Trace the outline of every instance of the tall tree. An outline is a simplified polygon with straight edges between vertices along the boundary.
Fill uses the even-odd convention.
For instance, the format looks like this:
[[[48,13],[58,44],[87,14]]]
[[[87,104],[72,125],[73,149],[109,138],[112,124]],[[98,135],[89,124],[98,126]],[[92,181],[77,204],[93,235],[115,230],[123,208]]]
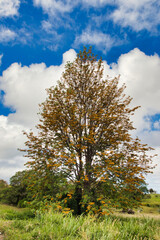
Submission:
[[[123,205],[127,202],[131,192],[138,190],[139,183],[144,181],[144,174],[150,171],[150,166],[151,158],[147,156],[146,152],[151,149],[145,145],[141,144],[138,138],[134,139],[131,136],[131,132],[134,128],[130,119],[138,107],[130,108],[131,97],[127,97],[124,92],[125,85],[120,86],[119,81],[119,76],[112,79],[103,75],[104,68],[102,60],[97,60],[93,53],[91,47],[88,51],[85,47],[83,52],[80,52],[74,62],[66,64],[65,70],[60,81],[54,86],[47,90],[48,95],[46,101],[41,104],[40,122],[37,126],[38,130],[38,135],[36,136],[32,133],[25,133],[28,138],[26,151],[26,156],[32,159],[26,164],[41,174],[61,172],[67,174],[69,180],[73,183],[75,190],[74,194],[77,204],[77,213],[80,214],[87,200],[85,201],[86,195],[90,204],[86,211],[90,210],[97,204],[106,204],[107,195],[104,202],[101,197],[97,201],[97,197],[101,195],[107,190],[110,196],[112,192],[119,198]]]

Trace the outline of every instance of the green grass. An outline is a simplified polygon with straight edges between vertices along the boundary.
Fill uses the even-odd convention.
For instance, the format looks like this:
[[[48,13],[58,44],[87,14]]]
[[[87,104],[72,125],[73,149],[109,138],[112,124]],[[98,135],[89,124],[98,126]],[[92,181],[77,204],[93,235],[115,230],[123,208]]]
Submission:
[[[151,198],[144,199],[142,203],[143,212],[145,213],[158,214],[159,216],[160,212],[160,194],[151,194],[149,195]]]
[[[64,216],[62,213],[56,213],[51,210],[47,213],[43,213],[39,212],[34,219],[31,211],[26,209],[19,209],[4,205],[0,205],[0,229],[5,235],[5,240],[62,240],[130,240],[160,240],[160,218],[137,217],[135,216],[129,217],[129,215],[119,215],[105,216],[102,218],[97,218],[94,216],[86,216],[74,217],[71,215]]]
[[[146,206],[151,207],[155,207],[160,208],[160,194],[150,194],[150,197],[152,198],[145,199],[143,200],[143,204]]]
[[[22,209],[11,206],[6,205],[2,204],[0,204],[0,219],[10,220],[14,220],[16,219],[21,220],[25,219],[23,220],[29,219],[34,217],[35,215],[31,210],[26,208],[27,209]]]

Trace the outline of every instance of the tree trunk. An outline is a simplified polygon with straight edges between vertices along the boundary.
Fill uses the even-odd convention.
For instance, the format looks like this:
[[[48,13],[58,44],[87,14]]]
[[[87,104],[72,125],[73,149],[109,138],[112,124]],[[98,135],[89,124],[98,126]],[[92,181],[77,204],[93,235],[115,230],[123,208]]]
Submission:
[[[75,197],[76,205],[74,211],[76,215],[81,215],[82,213],[81,207],[82,193],[82,188],[80,184],[77,184],[76,188],[75,189],[75,195],[74,193]]]

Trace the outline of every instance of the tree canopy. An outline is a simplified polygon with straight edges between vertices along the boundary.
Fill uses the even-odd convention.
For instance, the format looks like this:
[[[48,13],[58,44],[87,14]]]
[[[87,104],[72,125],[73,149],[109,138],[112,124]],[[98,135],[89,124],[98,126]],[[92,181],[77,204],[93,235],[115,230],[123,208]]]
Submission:
[[[38,132],[37,136],[33,132],[25,133],[28,139],[25,144],[27,148],[23,150],[27,153],[24,155],[32,160],[26,163],[34,172],[47,179],[53,174],[63,173],[67,178],[73,187],[73,191],[69,193],[69,198],[74,196],[77,206],[77,213],[79,214],[84,211],[102,212],[101,204],[107,208],[111,203],[111,199],[118,199],[119,206],[123,207],[129,204],[133,207],[138,202],[140,190],[139,185],[144,182],[144,174],[150,172],[151,157],[146,154],[151,149],[146,145],[142,144],[138,138],[133,139],[131,133],[134,128],[131,118],[135,111],[139,107],[130,108],[131,97],[125,95],[125,85],[120,85],[118,76],[112,79],[103,74],[104,70],[103,61],[96,58],[92,52],[91,48],[88,49],[84,48],[82,52],[80,51],[75,60],[66,64],[65,70],[59,82],[47,90],[47,97],[44,103],[40,104],[40,121],[37,126]]]

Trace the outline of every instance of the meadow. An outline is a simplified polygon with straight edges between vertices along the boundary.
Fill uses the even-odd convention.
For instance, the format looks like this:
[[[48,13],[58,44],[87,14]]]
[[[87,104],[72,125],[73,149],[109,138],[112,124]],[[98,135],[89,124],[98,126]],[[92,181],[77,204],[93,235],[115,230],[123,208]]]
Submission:
[[[50,240],[54,239],[61,240],[100,240],[160,240],[160,215],[159,211],[160,205],[160,195],[153,194],[150,199],[144,199],[141,211],[133,215],[125,214],[115,211],[112,215],[100,217],[89,215],[76,217],[71,214],[63,215],[65,214],[54,212],[51,207],[48,212],[37,211],[35,215],[31,209],[22,209],[2,204],[0,204],[0,225],[1,239],[8,240]]]

